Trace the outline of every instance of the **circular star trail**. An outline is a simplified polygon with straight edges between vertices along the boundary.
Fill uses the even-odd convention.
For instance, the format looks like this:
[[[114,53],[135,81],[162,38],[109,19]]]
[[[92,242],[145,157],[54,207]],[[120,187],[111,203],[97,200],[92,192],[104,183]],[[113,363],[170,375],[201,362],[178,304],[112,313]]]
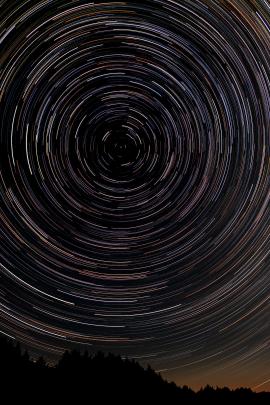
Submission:
[[[1,3],[0,190],[1,195],[0,260],[0,328],[3,333],[19,340],[35,351],[57,355],[65,348],[75,346],[114,351],[150,362],[159,370],[196,373],[197,367],[236,368],[244,364],[256,365],[266,359],[269,340],[269,213],[270,21],[270,5],[268,1],[218,1],[212,0],[96,2],[49,0],[20,2],[8,0]]]

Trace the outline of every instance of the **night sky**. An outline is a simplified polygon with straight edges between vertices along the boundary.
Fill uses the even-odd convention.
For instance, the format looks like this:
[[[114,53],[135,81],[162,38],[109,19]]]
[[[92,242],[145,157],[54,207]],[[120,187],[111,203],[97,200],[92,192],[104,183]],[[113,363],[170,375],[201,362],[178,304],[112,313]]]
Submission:
[[[43,354],[53,361],[67,348],[110,351],[137,359],[143,364],[149,363],[167,379],[196,388],[207,383],[233,387],[242,385],[258,389],[270,389],[270,325],[269,321],[270,261],[270,2],[266,0],[158,0],[115,2],[94,2],[75,0],[1,0],[0,146],[0,333],[22,342],[35,355]]]

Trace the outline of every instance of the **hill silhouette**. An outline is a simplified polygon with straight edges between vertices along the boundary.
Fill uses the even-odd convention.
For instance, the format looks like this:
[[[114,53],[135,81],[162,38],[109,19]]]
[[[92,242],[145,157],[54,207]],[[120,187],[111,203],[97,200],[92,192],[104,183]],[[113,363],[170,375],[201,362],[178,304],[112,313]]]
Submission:
[[[196,392],[186,386],[179,387],[174,383],[165,380],[149,366],[145,369],[136,361],[122,358],[110,353],[106,355],[101,352],[91,355],[86,351],[82,353],[75,350],[63,353],[57,364],[53,366],[47,365],[43,357],[33,360],[26,351],[22,350],[20,344],[0,337],[0,358],[2,393],[6,383],[9,383],[9,396],[13,388],[20,390],[21,395],[30,400],[34,392],[42,402],[57,399],[66,402],[91,404],[106,400],[106,404],[110,401],[117,401],[123,403],[154,402],[170,404],[186,404],[191,403],[202,404],[206,403],[213,404],[228,403],[232,401],[240,404],[255,403],[261,403],[266,404],[270,403],[270,393],[264,392],[258,394],[247,388],[241,388],[234,390],[227,388],[214,388],[209,385]]]

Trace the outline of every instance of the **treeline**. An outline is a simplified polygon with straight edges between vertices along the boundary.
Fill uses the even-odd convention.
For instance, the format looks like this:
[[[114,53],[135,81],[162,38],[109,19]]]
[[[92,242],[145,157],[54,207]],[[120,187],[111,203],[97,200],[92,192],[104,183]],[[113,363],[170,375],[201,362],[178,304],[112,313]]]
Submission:
[[[196,393],[186,386],[179,387],[174,383],[170,383],[165,380],[149,366],[145,369],[136,361],[122,358],[116,355],[99,352],[93,356],[87,352],[81,353],[77,351],[65,352],[54,367],[47,365],[43,357],[35,360],[31,359],[26,351],[21,350],[21,346],[1,337],[0,342],[1,377],[3,387],[5,379],[15,388],[20,387],[21,394],[30,395],[38,391],[39,400],[46,400],[61,399],[66,402],[70,401],[77,404],[82,403],[99,403],[104,400],[124,402],[128,404],[148,401],[169,404],[208,403],[213,404],[228,403],[232,401],[240,404],[255,403],[270,404],[270,393],[254,393],[251,389],[241,388],[234,390],[227,388],[215,388],[207,386]]]

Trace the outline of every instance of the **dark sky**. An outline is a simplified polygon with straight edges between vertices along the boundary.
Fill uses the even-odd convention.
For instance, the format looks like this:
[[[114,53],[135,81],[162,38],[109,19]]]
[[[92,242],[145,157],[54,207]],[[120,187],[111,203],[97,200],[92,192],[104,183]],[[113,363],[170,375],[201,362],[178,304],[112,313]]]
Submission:
[[[52,0],[19,1],[5,0],[1,2],[0,151],[0,332],[25,344],[32,352],[55,358],[66,348],[113,351],[150,364],[167,378],[196,388],[207,383],[232,386],[243,385],[259,389],[270,389],[269,259],[270,135],[270,4],[268,0],[164,0],[113,2],[100,2]]]

